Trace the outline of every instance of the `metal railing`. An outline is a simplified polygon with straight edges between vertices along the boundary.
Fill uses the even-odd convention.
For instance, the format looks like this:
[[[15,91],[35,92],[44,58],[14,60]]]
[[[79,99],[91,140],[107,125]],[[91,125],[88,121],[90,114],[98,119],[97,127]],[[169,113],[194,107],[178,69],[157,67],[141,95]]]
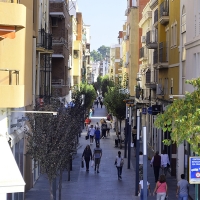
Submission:
[[[11,69],[0,69],[0,71],[8,72],[9,74],[9,85],[12,85],[13,81],[12,83],[13,78],[12,80],[12,75],[15,74],[16,75],[16,79],[14,80],[16,80],[16,84],[14,85],[19,85],[19,70]]]
[[[160,5],[160,17],[165,16],[169,16],[169,2],[170,1],[167,0],[163,1]]]
[[[158,50],[154,50],[153,55],[153,64],[157,64],[158,62]]]
[[[158,23],[158,9],[156,9],[154,13],[154,25],[157,21]]]
[[[168,48],[166,44],[167,43],[162,42],[160,43],[159,44],[159,61],[160,63],[167,62],[168,62]]]
[[[44,29],[39,29],[38,34],[37,43],[37,47],[42,47],[46,49],[51,50],[52,48],[52,34],[48,33],[46,33]]]
[[[152,43],[156,43],[157,41],[157,40],[156,36],[155,31],[151,30],[152,31],[148,31],[146,34],[146,44]]]

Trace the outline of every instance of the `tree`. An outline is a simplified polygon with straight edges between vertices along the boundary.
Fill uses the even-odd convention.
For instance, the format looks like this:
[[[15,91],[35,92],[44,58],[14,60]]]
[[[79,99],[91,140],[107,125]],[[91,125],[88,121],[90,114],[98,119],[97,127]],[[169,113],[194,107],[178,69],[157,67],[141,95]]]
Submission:
[[[190,86],[193,86],[195,90],[193,92],[189,93],[188,92],[185,94],[185,98],[181,99],[178,99],[174,100],[172,104],[168,106],[166,110],[163,114],[159,114],[156,119],[155,124],[156,128],[161,128],[164,132],[169,131],[167,132],[171,132],[171,140],[167,139],[162,142],[167,145],[171,145],[169,144],[176,143],[177,145],[182,144],[184,140],[191,144],[191,148],[196,154],[200,155],[200,150],[199,146],[200,140],[200,78],[196,79],[192,79],[185,82],[192,85]]]
[[[110,54],[110,47],[106,47],[105,45],[101,45],[103,46],[99,47],[97,51],[101,54],[103,59],[104,59],[108,56],[109,58]]]
[[[37,106],[35,107],[41,111],[55,111],[58,113],[56,117],[51,114],[32,114],[28,115],[28,119],[33,133],[26,133],[28,138],[27,153],[31,156],[33,160],[40,163],[41,173],[46,174],[49,182],[50,194],[50,199],[53,200],[54,199],[52,187],[52,183],[59,173],[60,182],[59,191],[59,199],[61,199],[62,177],[62,173],[64,169],[70,170],[70,165],[72,154],[76,152],[76,145],[77,143],[76,138],[79,133],[80,129],[80,124],[81,102],[80,98],[74,99],[74,107],[66,109],[62,103],[56,98],[51,98],[51,103],[42,107]]]
[[[101,88],[102,96],[105,97],[105,95],[108,91],[108,89],[109,87],[113,87],[114,86],[114,82],[109,80],[109,76],[108,75],[104,75],[106,76],[101,77]]]
[[[94,85],[85,84],[81,84],[80,87],[80,93],[85,95],[84,106],[87,111],[91,106],[92,106],[94,101],[96,97],[96,92],[93,86]]]
[[[105,94],[104,103],[106,107],[109,111],[110,112],[120,121],[120,133],[121,131],[121,124],[122,120],[124,120],[126,116],[126,102],[125,104],[124,99],[126,99],[130,96],[127,94],[125,94],[119,93],[120,86],[117,86],[113,87],[108,87],[108,92]]]
[[[102,57],[101,53],[98,52],[94,50],[91,52],[90,51],[90,56],[93,61],[102,61]]]

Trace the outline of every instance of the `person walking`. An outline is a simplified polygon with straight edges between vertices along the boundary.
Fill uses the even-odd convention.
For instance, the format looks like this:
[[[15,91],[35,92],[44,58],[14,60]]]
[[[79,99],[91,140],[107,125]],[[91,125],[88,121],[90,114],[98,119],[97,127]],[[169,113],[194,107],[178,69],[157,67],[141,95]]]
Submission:
[[[179,200],[188,200],[189,188],[189,184],[187,180],[185,180],[185,175],[183,174],[181,174],[181,179],[177,184],[177,189],[176,196],[178,199]]]
[[[170,166],[169,156],[168,155],[165,150],[163,150],[161,156],[161,163],[162,173],[166,176],[167,175],[168,167],[169,166]]]
[[[138,194],[140,194],[140,200],[146,200],[144,198],[143,183],[143,177],[141,177],[141,179],[139,183],[139,189]],[[150,196],[151,195],[150,184],[147,180],[147,196]]]
[[[94,137],[95,129],[92,124],[89,129],[90,143],[91,144],[93,144]]]
[[[156,151],[156,152],[152,159],[151,158],[151,163],[150,164],[152,168],[152,164],[153,165],[155,180],[155,182],[157,182],[159,177],[159,173],[161,164],[161,156],[160,156],[158,151]]]
[[[153,194],[154,196],[156,192],[157,194],[156,200],[165,200],[165,199],[167,196],[168,187],[167,186],[165,175],[161,174],[163,175],[160,175],[159,179],[156,184]]]
[[[97,98],[96,103],[98,109],[98,106],[99,102]]]
[[[89,171],[89,163],[91,159],[92,161],[92,152],[89,145],[87,145],[83,152],[82,157],[83,158],[84,158],[86,165],[86,171]]]
[[[139,177],[141,181],[143,178],[143,154],[140,150],[139,155]]]
[[[115,163],[117,170],[118,176],[118,180],[121,180],[122,178],[121,173],[122,175],[122,170],[124,162],[123,156],[122,158],[121,155],[121,151],[118,151],[118,156],[116,156]]]
[[[99,143],[98,145],[97,143],[96,148],[94,148],[93,157],[95,164],[95,170],[94,168],[95,172],[97,171],[98,174],[99,172],[99,168],[101,160],[102,154],[102,148],[101,150]]]
[[[96,147],[98,143],[100,146],[100,132],[99,127],[97,127],[94,133],[94,134],[96,145]]]
[[[88,127],[91,122],[91,121],[88,116],[85,120],[85,125],[86,131],[88,131]]]
[[[102,138],[106,138],[107,124],[105,120],[103,120],[102,123],[101,128],[102,134]]]
[[[99,123],[97,121],[95,125],[95,130],[98,128],[100,128]]]
[[[103,104],[102,100],[100,100],[100,103],[102,109]]]

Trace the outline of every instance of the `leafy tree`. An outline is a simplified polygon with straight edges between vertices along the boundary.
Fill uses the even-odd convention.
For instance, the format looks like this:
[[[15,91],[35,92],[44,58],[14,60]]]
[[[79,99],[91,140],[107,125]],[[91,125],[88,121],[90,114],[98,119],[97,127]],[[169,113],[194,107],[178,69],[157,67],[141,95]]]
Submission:
[[[57,111],[57,116],[53,116],[52,114],[28,114],[29,122],[33,133],[26,133],[28,138],[27,153],[31,156],[33,160],[40,163],[41,173],[46,174],[49,182],[50,194],[50,199],[53,200],[52,182],[57,176],[60,171],[60,176],[59,199],[61,199],[61,193],[62,173],[64,169],[70,170],[70,165],[72,154],[76,152],[76,148],[77,140],[76,142],[77,135],[80,130],[80,110],[81,102],[78,98],[74,100],[75,107],[67,109],[63,105],[58,98],[52,98],[50,104],[46,105],[42,107],[36,106],[37,110],[44,111]]]
[[[90,56],[93,61],[102,61],[103,60],[102,57],[101,53],[98,52],[94,50],[91,52],[90,51]]]
[[[96,92],[93,86],[94,85],[85,84],[81,84],[80,87],[80,93],[85,95],[84,106],[87,111],[92,105],[96,97]]]
[[[106,76],[101,77],[101,88],[102,96],[105,97],[105,95],[108,91],[108,89],[109,87],[113,87],[114,86],[114,82],[109,80],[109,76],[108,75],[104,75]]]
[[[159,114],[156,119],[155,124],[156,128],[161,128],[164,132],[168,131],[171,132],[171,140],[167,139],[163,141],[165,145],[169,145],[173,143],[176,143],[177,145],[181,144],[184,140],[191,144],[191,148],[196,154],[200,155],[200,150],[199,146],[200,140],[200,78],[196,79],[192,79],[185,82],[192,85],[190,86],[193,86],[195,90],[193,92],[189,93],[188,92],[185,94],[185,98],[179,99],[175,99],[172,104],[168,106],[166,110],[163,114]]]
[[[126,116],[126,102],[125,104],[124,99],[126,99],[130,96],[128,94],[124,94],[120,93],[119,92],[120,87],[118,86],[114,86],[116,87],[108,87],[108,92],[105,94],[104,103],[106,107],[109,111],[110,112],[120,121],[120,133],[121,131],[121,124],[122,120],[124,120]]]
[[[101,45],[103,46],[99,47],[97,51],[101,54],[103,59],[107,58],[105,57],[108,56],[110,55],[110,47],[106,47],[105,45]]]

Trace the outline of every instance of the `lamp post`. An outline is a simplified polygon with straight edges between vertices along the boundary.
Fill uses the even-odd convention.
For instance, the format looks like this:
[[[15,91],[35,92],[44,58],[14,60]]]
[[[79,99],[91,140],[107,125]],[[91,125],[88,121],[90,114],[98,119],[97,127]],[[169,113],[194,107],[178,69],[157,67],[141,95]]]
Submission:
[[[128,108],[126,104],[126,114],[125,127],[125,141],[124,154],[124,158],[127,158],[127,144],[128,130]]]
[[[146,128],[147,127],[143,126],[143,193],[144,199],[147,199],[147,147],[146,132]]]
[[[141,110],[137,109],[137,134],[136,149],[136,174],[135,189],[135,196],[138,196],[139,182],[139,157],[140,141],[140,111]]]

